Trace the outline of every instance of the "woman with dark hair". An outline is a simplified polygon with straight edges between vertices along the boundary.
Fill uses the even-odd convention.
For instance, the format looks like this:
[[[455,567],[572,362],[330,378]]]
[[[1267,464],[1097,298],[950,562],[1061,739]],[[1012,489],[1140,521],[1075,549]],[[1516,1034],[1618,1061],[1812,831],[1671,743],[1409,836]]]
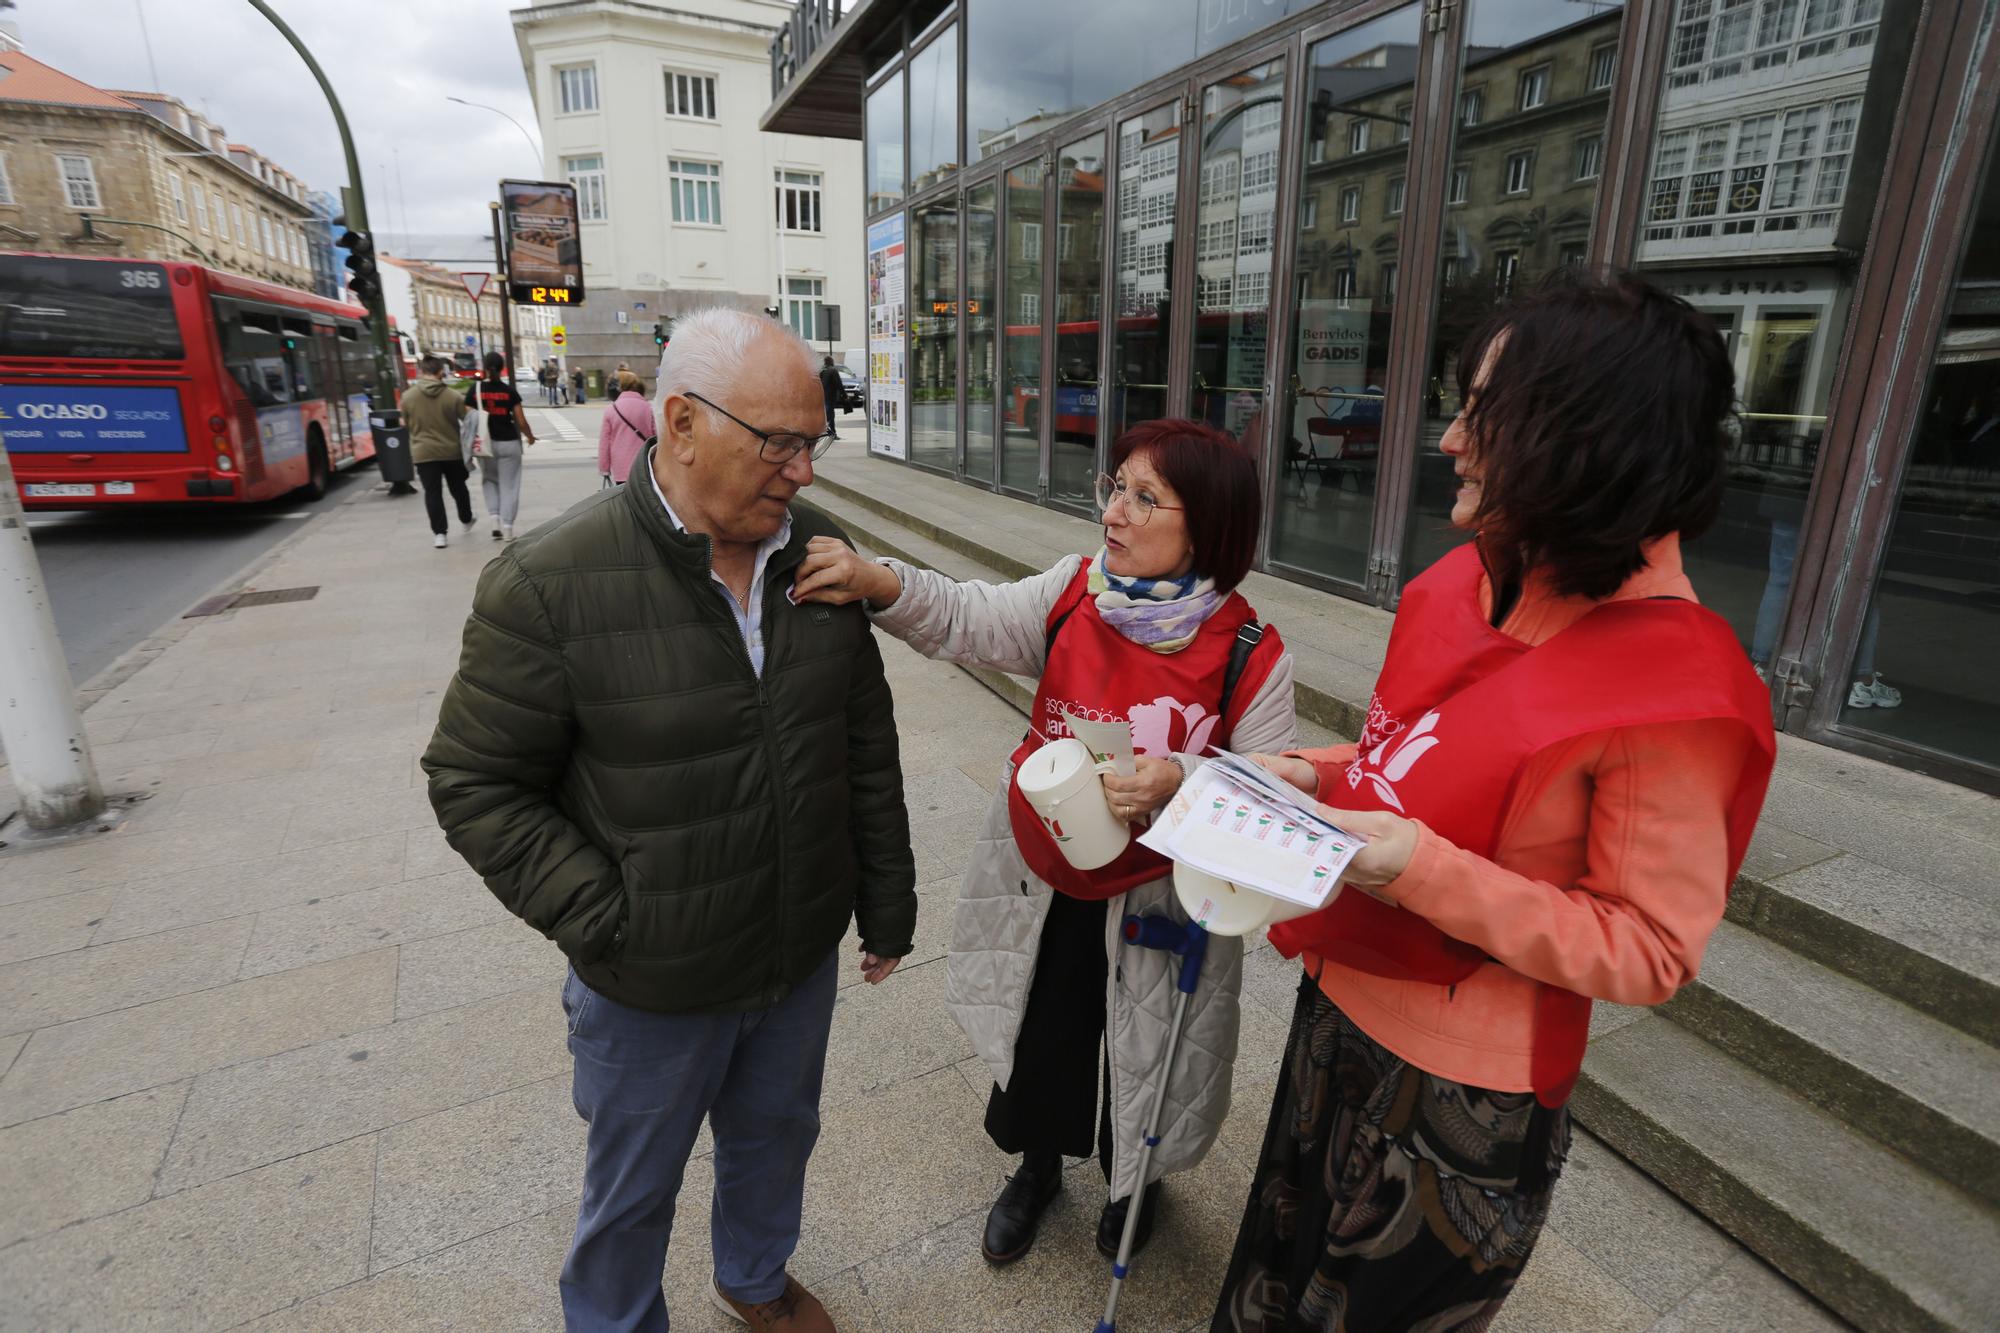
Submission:
[[[1247,750],[1282,749],[1296,739],[1292,658],[1236,589],[1253,559],[1261,508],[1254,465],[1230,437],[1191,421],[1157,421],[1135,428],[1112,447],[1113,476],[1098,477],[1104,546],[1092,557],[1067,556],[1045,573],[1006,585],[959,581],[894,560],[867,563],[837,541],[816,538],[794,584],[800,601],[867,601],[875,623],[930,657],[1040,678],[1030,732],[1013,755],[962,878],[945,984],[948,1004],[995,1078],[984,1124],[995,1145],[1022,1160],[989,1214],[981,1251],[995,1265],[1016,1261],[1031,1247],[1042,1211],[1062,1186],[1062,1158],[1098,1155],[1110,1187],[1097,1229],[1098,1249],[1115,1257],[1136,1179],[1150,1083],[1163,1055],[1171,1012],[1173,958],[1147,949],[1118,950],[1124,913],[1166,912],[1183,921],[1163,859],[1132,841],[1112,863],[1090,872],[1072,868],[1014,786],[1015,769],[1041,745],[1069,734],[1063,714],[1132,724],[1137,773],[1103,778],[1113,817],[1143,826],[1217,744]],[[1160,1176],[1195,1167],[1207,1153],[1227,1112],[1238,1025],[1241,940],[1214,936],[1194,993],[1137,1222],[1136,1245],[1150,1236]]]
[[[1734,376],[1715,328],[1687,304],[1631,277],[1570,280],[1499,312],[1464,345],[1458,374],[1466,407],[1441,441],[1461,481],[1451,519],[1474,537],[1407,585],[1359,743],[1258,760],[1320,801],[1329,817],[1368,840],[1327,908],[1271,928],[1273,945],[1306,965],[1272,1114],[1212,1328],[1244,1332],[1301,1327],[1382,1330],[1487,1328],[1539,1237],[1570,1140],[1565,1104],[1585,1051],[1591,1000],[1657,1005],[1693,976],[1750,838],[1775,756],[1767,696],[1726,622],[1699,606],[1681,566],[1680,543],[1708,528],[1720,507]]]

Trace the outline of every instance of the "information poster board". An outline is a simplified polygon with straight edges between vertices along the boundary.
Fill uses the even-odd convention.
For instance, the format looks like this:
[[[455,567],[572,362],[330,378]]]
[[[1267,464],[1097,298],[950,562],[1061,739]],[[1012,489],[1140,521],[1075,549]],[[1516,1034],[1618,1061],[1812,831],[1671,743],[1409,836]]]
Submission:
[[[868,313],[870,452],[900,459],[907,458],[907,391],[905,357],[907,314],[906,247],[906,215],[898,214],[871,225],[868,230]]]
[[[585,297],[575,188],[567,183],[502,180],[500,186],[506,244],[510,299],[516,303],[544,305],[580,305]]]

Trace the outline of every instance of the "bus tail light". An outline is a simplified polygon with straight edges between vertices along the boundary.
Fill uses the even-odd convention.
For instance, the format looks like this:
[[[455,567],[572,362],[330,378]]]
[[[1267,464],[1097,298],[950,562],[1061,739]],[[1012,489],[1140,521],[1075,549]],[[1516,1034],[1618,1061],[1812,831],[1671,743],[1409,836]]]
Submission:
[[[215,462],[216,469],[222,472],[232,472],[234,465],[232,460],[228,454],[218,453]]]
[[[212,414],[208,421],[211,432],[219,434],[225,429],[226,423],[225,418],[219,414]]]

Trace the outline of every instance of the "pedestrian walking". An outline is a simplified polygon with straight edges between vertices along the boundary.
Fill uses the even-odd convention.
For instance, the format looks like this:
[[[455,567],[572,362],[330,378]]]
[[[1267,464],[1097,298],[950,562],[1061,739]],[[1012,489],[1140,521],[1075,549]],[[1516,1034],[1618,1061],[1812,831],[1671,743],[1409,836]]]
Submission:
[[[499,352],[488,352],[484,359],[485,378],[476,389],[479,406],[486,414],[487,438],[479,459],[481,486],[494,540],[513,540],[520,499],[524,448],[537,442],[519,393],[506,377],[505,359]]]
[[[959,581],[891,559],[870,563],[834,540],[815,540],[794,589],[800,601],[843,605],[865,597],[875,624],[932,657],[1040,678],[1029,733],[1011,759],[962,878],[945,983],[951,1011],[994,1076],[984,1126],[996,1147],[1021,1161],[987,1216],[981,1253],[996,1266],[1018,1260],[1032,1245],[1042,1213],[1062,1187],[1062,1158],[1097,1155],[1109,1187],[1096,1231],[1099,1251],[1116,1258],[1131,1199],[1143,1185],[1134,1251],[1150,1237],[1159,1199],[1158,1177],[1200,1164],[1227,1114],[1238,1033],[1242,940],[1214,936],[1201,967],[1146,1182],[1137,1179],[1153,1084],[1168,1045],[1179,959],[1150,949],[1118,950],[1124,915],[1155,913],[1186,923],[1164,859],[1133,841],[1098,871],[1074,869],[1018,790],[1014,774],[1045,742],[1070,734],[1062,713],[1132,724],[1137,773],[1102,779],[1114,818],[1142,828],[1202,763],[1210,743],[1251,750],[1288,747],[1296,735],[1292,658],[1237,589],[1255,554],[1261,510],[1255,464],[1231,438],[1196,422],[1167,420],[1136,427],[1112,446],[1114,476],[1098,478],[1104,545],[1095,557],[1068,556],[1044,574],[1004,585]]]
[[[799,1234],[844,933],[857,921],[862,977],[879,984],[911,949],[917,901],[892,699],[863,608],[797,606],[784,593],[813,539],[842,536],[829,519],[789,501],[812,480],[819,407],[810,350],[786,327],[737,311],[709,310],[684,319],[659,372],[661,438],[629,485],[601,493],[503,551],[481,575],[460,661],[422,765],[446,837],[508,908],[554,941],[571,962],[563,992],[576,1107],[588,1126],[582,1204],[559,1288],[569,1330],[666,1330],[661,1280],[682,1172],[705,1118],[714,1133],[710,1300],[754,1329],[825,1333],[834,1327],[820,1302],[785,1270]]]
[[[576,405],[584,405],[587,401],[585,394],[585,373],[579,368],[572,371],[570,377],[570,382],[573,389],[574,401]]]
[[[556,406],[555,387],[556,372],[552,362],[546,362],[538,368],[537,377],[545,405],[551,407]]]
[[[1464,343],[1458,374],[1466,407],[1440,442],[1460,480],[1451,521],[1474,536],[1406,586],[1359,743],[1259,760],[1321,802],[1330,818],[1367,839],[1330,907],[1270,928],[1273,945],[1305,963],[1275,1102],[1211,1328],[1234,1333],[1330,1326],[1384,1331],[1489,1327],[1535,1249],[1571,1140],[1566,1102],[1584,1056],[1592,1000],[1658,1005],[1694,975],[1750,839],[1775,756],[1768,694],[1725,620],[1697,605],[1680,546],[1709,528],[1722,506],[1733,382],[1730,357],[1708,317],[1636,277],[1573,279],[1496,313]]]
[[[468,411],[464,398],[445,383],[446,363],[438,356],[426,354],[419,363],[421,380],[403,392],[399,405],[409,430],[411,456],[422,486],[425,506],[436,549],[447,546],[448,518],[443,496],[444,488],[449,487],[460,520],[468,534],[475,523],[467,482],[469,474],[462,453],[461,425]]]
[[[630,371],[620,371],[617,382],[617,395],[605,410],[600,427],[598,465],[604,485],[623,485],[635,461],[654,440],[653,409],[644,396],[643,382]]]
[[[844,406],[845,388],[831,355],[825,355],[819,375],[824,400],[828,436],[838,439],[836,416]]]

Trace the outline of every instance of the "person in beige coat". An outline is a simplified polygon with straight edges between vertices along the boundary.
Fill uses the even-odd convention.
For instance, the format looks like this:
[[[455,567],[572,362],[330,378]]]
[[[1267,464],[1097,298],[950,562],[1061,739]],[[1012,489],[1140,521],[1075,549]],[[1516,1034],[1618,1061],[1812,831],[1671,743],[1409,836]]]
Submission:
[[[475,521],[467,483],[469,474],[462,452],[460,426],[468,411],[464,397],[444,383],[445,363],[435,355],[427,355],[418,363],[422,378],[402,394],[399,405],[410,433],[411,456],[420,479],[434,547],[441,549],[447,546],[448,518],[441,490],[448,484],[464,529],[469,533]]]
[[[1238,1030],[1242,940],[1213,938],[1191,1005],[1146,1183],[1136,1180],[1150,1085],[1165,1051],[1174,992],[1174,959],[1120,943],[1124,914],[1166,913],[1183,922],[1165,862],[1135,844],[1101,871],[1070,868],[1012,788],[1016,765],[1046,740],[1067,734],[1063,711],[1131,722],[1138,772],[1103,779],[1112,813],[1140,830],[1198,766],[1211,742],[1240,752],[1279,752],[1296,744],[1292,658],[1236,590],[1253,557],[1260,512],[1254,465],[1234,440],[1195,422],[1166,420],[1135,428],[1112,448],[1113,475],[1098,478],[1105,546],[1094,557],[1068,556],[1045,573],[1004,585],[959,581],[894,560],[867,562],[836,540],[815,541],[794,584],[798,599],[838,604],[865,598],[875,624],[930,657],[1040,678],[1033,729],[1009,763],[962,878],[947,967],[947,1004],[995,1079],[984,1124],[991,1139],[1022,1162],[991,1209],[981,1251],[995,1265],[1017,1260],[1031,1247],[1042,1211],[1062,1186],[1062,1158],[1098,1154],[1109,1187],[1097,1234],[1099,1250],[1115,1256],[1132,1194],[1145,1185],[1136,1242],[1145,1243],[1158,1205],[1158,1177],[1198,1166],[1227,1116]]]

